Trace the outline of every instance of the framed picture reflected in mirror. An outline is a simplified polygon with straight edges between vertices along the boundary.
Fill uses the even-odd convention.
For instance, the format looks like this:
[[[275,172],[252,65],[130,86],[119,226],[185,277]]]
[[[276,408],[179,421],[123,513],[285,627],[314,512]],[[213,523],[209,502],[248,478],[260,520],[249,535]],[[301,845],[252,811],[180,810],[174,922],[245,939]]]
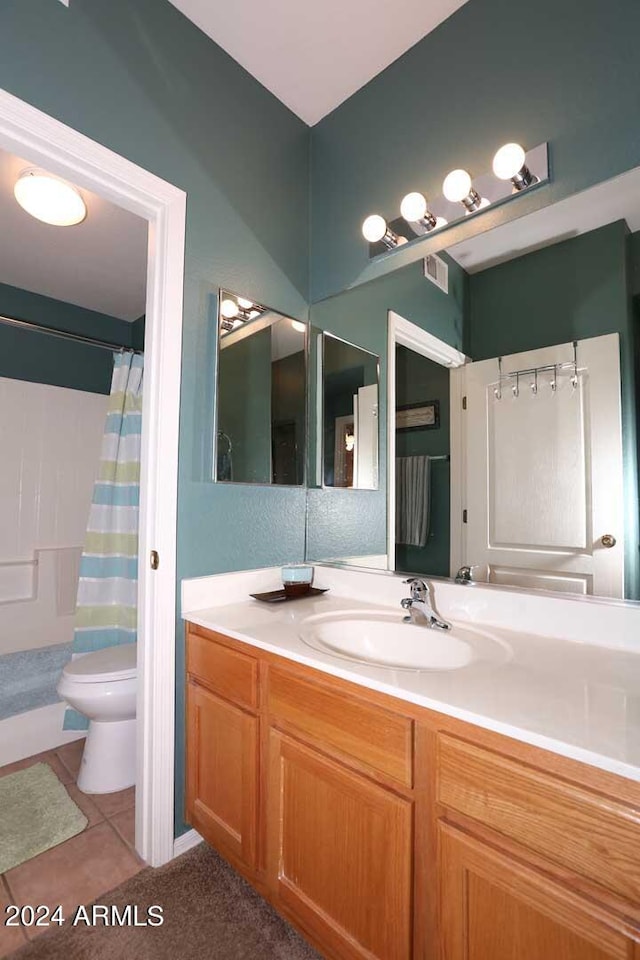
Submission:
[[[432,400],[427,402],[417,403],[399,406],[396,411],[396,430],[401,430],[436,429],[440,427],[439,400]]]

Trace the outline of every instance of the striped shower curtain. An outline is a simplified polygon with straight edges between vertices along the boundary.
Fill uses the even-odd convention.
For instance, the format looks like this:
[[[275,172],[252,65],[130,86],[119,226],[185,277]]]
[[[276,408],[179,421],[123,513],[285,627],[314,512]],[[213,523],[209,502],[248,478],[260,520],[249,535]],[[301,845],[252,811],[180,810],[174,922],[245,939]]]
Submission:
[[[137,638],[138,519],[143,369],[143,356],[131,353],[114,354],[114,368],[98,475],[94,488],[87,531],[81,559],[73,647],[74,656],[112,645],[135,642]],[[70,708],[65,712],[64,729],[85,729],[88,723],[86,718]]]

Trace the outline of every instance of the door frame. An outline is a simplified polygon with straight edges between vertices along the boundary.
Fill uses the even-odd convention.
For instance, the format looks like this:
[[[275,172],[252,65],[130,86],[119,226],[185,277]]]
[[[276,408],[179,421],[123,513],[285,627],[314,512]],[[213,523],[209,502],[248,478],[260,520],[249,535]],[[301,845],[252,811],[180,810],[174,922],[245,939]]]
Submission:
[[[149,221],[148,246],[144,388],[141,448],[141,495],[139,528],[137,754],[135,846],[142,859],[157,867],[174,856],[174,759],[177,485],[186,201],[185,192],[17,98],[0,89],[0,147],[19,155]],[[151,549],[158,551],[161,565],[153,572],[148,563]]]
[[[467,357],[456,349],[393,311],[388,310],[387,362],[387,569],[395,570],[395,495],[396,491],[395,472],[396,428],[396,346],[401,345],[453,371],[467,363]],[[450,380],[451,412],[451,451],[450,468],[452,505],[461,496],[454,491],[460,490],[462,479],[462,458],[463,454],[460,419],[455,412],[461,408],[460,390],[461,378],[451,375]],[[462,522],[452,508],[451,515],[451,569],[458,569],[457,549],[460,533],[456,526]]]

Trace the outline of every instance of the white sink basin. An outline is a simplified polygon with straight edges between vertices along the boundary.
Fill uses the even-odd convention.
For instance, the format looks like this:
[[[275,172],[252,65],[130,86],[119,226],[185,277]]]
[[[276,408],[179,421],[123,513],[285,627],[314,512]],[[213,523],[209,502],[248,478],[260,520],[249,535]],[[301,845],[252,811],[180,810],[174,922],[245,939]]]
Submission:
[[[510,649],[505,643],[486,631],[467,625],[455,625],[448,631],[403,622],[403,613],[354,610],[308,617],[301,624],[300,637],[310,647],[328,654],[354,661],[397,669],[420,670],[453,670],[465,667],[477,660],[489,660],[502,663],[510,657]]]

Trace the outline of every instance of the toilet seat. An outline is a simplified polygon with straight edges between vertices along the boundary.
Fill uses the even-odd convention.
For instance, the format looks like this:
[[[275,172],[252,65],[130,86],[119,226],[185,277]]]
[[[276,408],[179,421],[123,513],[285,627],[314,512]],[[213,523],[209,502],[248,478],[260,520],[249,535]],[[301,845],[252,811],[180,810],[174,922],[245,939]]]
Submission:
[[[101,649],[79,657],[67,664],[63,670],[63,675],[74,682],[85,683],[100,683],[130,679],[136,677],[137,671],[137,643],[127,643]]]

